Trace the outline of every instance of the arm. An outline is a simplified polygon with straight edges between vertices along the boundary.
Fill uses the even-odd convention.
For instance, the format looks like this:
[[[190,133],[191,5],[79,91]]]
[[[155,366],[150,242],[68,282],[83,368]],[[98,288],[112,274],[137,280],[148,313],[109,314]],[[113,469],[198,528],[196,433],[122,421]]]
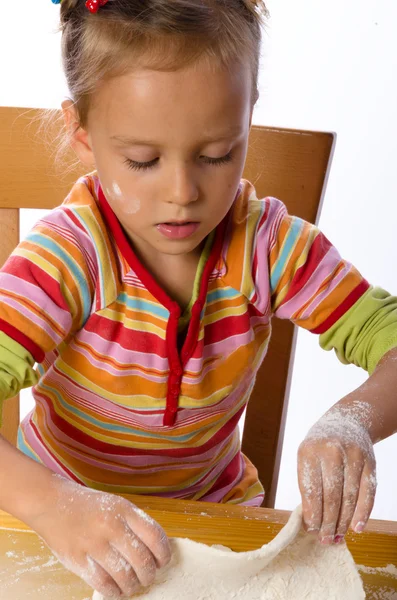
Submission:
[[[119,597],[121,590],[130,595],[139,589],[139,583],[151,584],[157,566],[169,560],[169,547],[164,533],[156,523],[143,516],[131,503],[115,495],[97,492],[55,474],[49,469],[19,451],[0,436],[0,508],[14,515],[26,523],[38,533],[64,565],[94,587],[113,597]],[[37,373],[33,370],[34,360],[28,350],[0,331],[0,410],[2,400],[15,395],[21,389],[37,382]],[[114,546],[122,550],[119,555],[115,549],[113,556],[109,549]],[[125,566],[122,572],[116,567],[119,563]]]
[[[282,204],[269,199],[269,216],[259,234],[266,241],[266,227],[269,232],[267,266],[257,272],[265,273],[270,284],[272,312],[277,317],[290,320],[297,325],[320,335],[320,346],[326,350],[335,350],[338,357],[344,364],[354,364],[368,371],[370,377],[367,383],[335,405],[312,428],[300,447],[298,457],[298,472],[305,527],[316,532],[325,543],[341,540],[351,523],[357,531],[363,529],[372,509],[376,487],[375,460],[372,443],[390,435],[397,429],[394,413],[397,402],[394,390],[396,376],[392,374],[394,349],[397,345],[397,299],[380,288],[373,288],[350,263],[342,258],[336,249],[315,226],[289,215]]]
[[[300,489],[302,494],[303,516],[306,529],[319,535],[323,543],[341,542],[350,525],[358,534],[364,529],[373,507],[376,490],[376,464],[373,449],[373,444],[388,437],[397,431],[397,348],[393,348],[382,358],[372,374],[364,384],[337,403],[314,425],[299,448],[298,459],[298,473]]]
[[[123,498],[115,495],[92,490],[53,473],[47,468],[24,455],[0,436],[0,508],[14,515],[29,525],[46,543],[61,563],[107,597],[115,598],[128,597],[154,582],[156,569],[165,566],[171,558],[169,542],[162,528],[142,511]]]
[[[334,406],[346,409],[352,414],[359,424],[366,428],[373,444],[383,440],[397,432],[397,348],[393,348],[381,359],[372,375],[356,390],[349,394]],[[360,405],[366,405],[368,410],[360,411]]]
[[[0,436],[0,508],[16,517],[29,525],[33,523],[36,516],[48,508],[54,499],[51,493],[53,489],[53,473],[46,467],[26,456]]]
[[[169,547],[164,533],[156,523],[143,516],[132,504],[117,496],[92,490],[55,474],[49,469],[19,451],[0,436],[0,508],[14,515],[26,523],[38,533],[64,565],[94,587],[113,597],[119,597],[121,590],[130,595],[139,589],[139,582],[146,585],[152,582],[157,566],[169,560]],[[33,370],[34,360],[28,350],[0,331],[0,407],[3,399],[13,396],[22,388],[37,382],[37,373]],[[121,554],[109,552],[112,545],[119,548]],[[124,571],[117,570],[117,564],[124,564]]]
[[[85,481],[77,482],[53,473],[47,468],[23,454],[0,437],[0,507],[21,519],[37,532],[64,565],[105,595],[120,598],[122,593],[128,596],[153,582],[156,568],[167,563],[170,557],[168,541],[162,529],[128,501],[116,495],[89,489]],[[72,235],[64,237],[58,233],[57,222],[52,229],[52,212],[47,224],[37,226],[28,238],[20,244],[0,271],[0,408],[3,400],[14,395],[23,387],[34,385],[39,377],[33,363],[45,363],[46,356],[51,360],[51,352],[62,344],[67,344],[74,331],[78,330],[89,314],[94,293],[94,280],[86,262],[83,249],[77,246]],[[52,463],[60,473],[68,473],[68,464],[54,454]]]

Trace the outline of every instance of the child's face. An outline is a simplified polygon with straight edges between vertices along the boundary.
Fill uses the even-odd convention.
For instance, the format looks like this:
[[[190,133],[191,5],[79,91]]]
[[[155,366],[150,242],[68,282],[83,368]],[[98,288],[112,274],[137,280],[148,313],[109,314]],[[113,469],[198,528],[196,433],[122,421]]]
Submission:
[[[187,254],[198,250],[202,241],[226,215],[234,200],[245,162],[252,113],[251,94],[251,69],[239,65],[233,69],[213,72],[202,64],[175,72],[136,71],[105,83],[95,97],[88,119],[86,143],[92,153],[104,193],[129,237],[141,253]],[[149,163],[146,167],[138,170],[133,167],[137,163]],[[184,222],[185,226],[175,225],[175,221]]]

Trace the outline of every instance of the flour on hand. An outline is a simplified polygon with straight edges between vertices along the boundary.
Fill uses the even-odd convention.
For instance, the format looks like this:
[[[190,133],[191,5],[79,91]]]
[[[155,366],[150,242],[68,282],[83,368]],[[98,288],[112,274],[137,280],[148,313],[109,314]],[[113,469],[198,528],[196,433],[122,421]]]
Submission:
[[[170,539],[173,555],[171,562],[165,567],[157,572],[155,584],[133,596],[148,600],[173,600],[182,594],[184,600],[288,600],[360,600],[365,598],[362,582],[352,557],[345,544],[322,546],[315,537],[307,534],[302,530],[302,510],[299,506],[292,514],[287,524],[270,543],[255,551],[239,553],[207,546],[187,539]],[[101,594],[94,592],[93,600],[105,600]]]

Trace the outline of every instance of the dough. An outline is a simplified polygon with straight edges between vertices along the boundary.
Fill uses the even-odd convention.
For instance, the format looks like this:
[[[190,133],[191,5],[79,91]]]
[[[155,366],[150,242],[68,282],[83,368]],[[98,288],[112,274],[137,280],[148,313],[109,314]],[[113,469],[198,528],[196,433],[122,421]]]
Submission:
[[[302,529],[302,512],[300,506],[292,514],[287,524],[270,543],[255,551],[239,553],[207,546],[187,539],[171,539],[173,557],[170,564],[157,572],[155,584],[132,597],[147,600],[174,600],[179,597],[185,600],[356,600],[366,599],[360,577],[352,557],[345,544],[326,546],[322,546],[315,537],[306,534]],[[92,600],[105,600],[102,595],[95,592]]]

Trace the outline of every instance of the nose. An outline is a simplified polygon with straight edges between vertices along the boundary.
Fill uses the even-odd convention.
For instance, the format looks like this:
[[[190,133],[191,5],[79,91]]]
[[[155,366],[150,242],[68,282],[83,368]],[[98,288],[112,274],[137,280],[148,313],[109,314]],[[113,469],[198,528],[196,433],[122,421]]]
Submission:
[[[168,187],[168,193],[166,193],[167,202],[173,204],[184,206],[188,205],[193,202],[197,201],[199,196],[199,187],[194,175],[192,167],[185,163],[185,164],[175,167],[174,168],[170,176],[170,183]]]

